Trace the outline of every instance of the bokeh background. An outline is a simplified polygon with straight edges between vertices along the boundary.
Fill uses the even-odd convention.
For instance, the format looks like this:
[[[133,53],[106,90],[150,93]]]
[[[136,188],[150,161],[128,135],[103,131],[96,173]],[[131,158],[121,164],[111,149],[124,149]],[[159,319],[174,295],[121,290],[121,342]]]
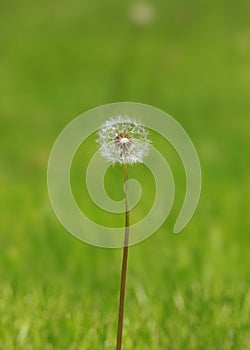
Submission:
[[[1,167],[0,172],[1,211],[0,258],[0,348],[5,350],[96,349],[114,349],[115,345],[120,268],[122,251],[91,247],[73,238],[58,222],[50,206],[46,184],[46,169],[51,148],[60,131],[75,117],[88,109],[111,102],[126,101],[146,103],[165,110],[183,125],[195,144],[202,165],[203,185],[199,206],[195,215],[181,234],[173,235],[172,229],[185,193],[184,171],[174,150],[159,137],[153,135],[155,143],[168,158],[176,179],[176,200],[170,216],[162,228],[149,239],[130,248],[124,331],[124,349],[156,350],[161,349],[250,349],[250,300],[249,207],[250,201],[249,170],[250,4],[246,0],[176,1],[78,1],[10,1],[2,0],[0,7],[1,45],[0,68]],[[81,177],[85,162],[96,149],[95,136],[91,137],[76,158],[72,178],[75,195],[83,205],[87,203],[88,214],[98,221],[98,216],[77,174]],[[119,179],[120,169],[112,168],[107,179],[107,190],[115,199],[122,195]],[[150,176],[139,167],[138,172],[146,196],[140,203],[141,212],[148,208],[152,188]],[[114,219],[104,215],[107,225]]]

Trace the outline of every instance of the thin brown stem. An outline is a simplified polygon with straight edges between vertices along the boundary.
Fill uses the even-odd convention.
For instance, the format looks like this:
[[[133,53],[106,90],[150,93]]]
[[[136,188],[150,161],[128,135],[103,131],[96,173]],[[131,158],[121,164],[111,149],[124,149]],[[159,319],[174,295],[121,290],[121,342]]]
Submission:
[[[120,294],[119,313],[118,320],[117,343],[116,350],[121,350],[122,344],[123,319],[124,311],[125,290],[126,286],[127,263],[128,258],[128,254],[129,232],[129,210],[128,187],[128,171],[127,166],[128,165],[124,164],[124,177],[125,195],[126,199],[125,222],[125,231],[124,244],[123,253],[122,268],[121,277]]]

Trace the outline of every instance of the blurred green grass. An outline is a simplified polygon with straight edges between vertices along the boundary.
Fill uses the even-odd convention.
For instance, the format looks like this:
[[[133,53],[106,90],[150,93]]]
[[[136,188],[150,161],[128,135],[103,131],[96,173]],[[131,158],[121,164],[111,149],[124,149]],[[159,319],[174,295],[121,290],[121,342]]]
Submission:
[[[51,148],[58,134],[71,119],[90,108],[103,104],[120,101],[133,101],[154,105],[173,115],[185,128],[196,146],[202,166],[203,185],[200,203],[196,213],[182,234],[175,236],[171,232],[184,195],[185,181],[182,167],[177,155],[161,138],[154,135],[154,143],[165,150],[176,180],[177,195],[173,210],[164,226],[149,239],[130,249],[124,332],[124,349],[249,349],[250,340],[249,229],[249,152],[250,6],[247,1],[216,1],[148,2],[155,16],[147,23],[139,23],[133,2],[118,3],[114,1],[32,2],[28,0],[21,1],[1,1],[0,21],[1,25],[0,87],[1,143],[0,200],[1,204],[0,267],[0,349],[113,349],[115,341],[121,250],[107,250],[86,245],[71,237],[58,222],[51,209],[46,188],[46,167]],[[77,176],[82,171],[80,159],[87,160],[96,148],[93,138],[79,153],[74,165],[73,184],[76,194],[84,194]],[[146,194],[150,188],[150,176],[141,181]],[[96,216],[95,207],[90,207],[89,216]],[[108,186],[116,175],[115,170],[107,181]],[[146,210],[141,202],[139,210]],[[108,190],[114,196],[114,188]]]

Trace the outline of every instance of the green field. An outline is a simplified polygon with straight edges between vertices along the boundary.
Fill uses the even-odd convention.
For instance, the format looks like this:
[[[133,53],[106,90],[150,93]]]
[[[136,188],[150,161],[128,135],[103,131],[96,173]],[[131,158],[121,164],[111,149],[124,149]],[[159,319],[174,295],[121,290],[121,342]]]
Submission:
[[[104,104],[121,101],[139,102],[155,106],[169,113],[185,128],[195,144],[202,167],[203,184],[199,206],[193,218],[181,234],[173,235],[173,227],[185,194],[185,182],[184,171],[176,153],[160,136],[153,134],[154,143],[168,159],[176,179],[176,198],[173,209],[165,224],[150,239],[130,248],[125,313],[123,349],[160,350],[209,350],[250,350],[250,216],[249,156],[250,18],[250,3],[244,0],[234,1],[149,1],[142,6],[132,1],[121,3],[113,0],[101,1],[4,1],[0,5],[0,41],[1,45],[0,66],[0,157],[0,228],[0,350],[80,350],[115,349],[121,260],[122,251],[92,247],[75,239],[60,225],[50,205],[46,181],[47,163],[52,146],[59,133],[72,119],[91,108]],[[83,207],[90,200],[79,179],[83,166],[97,148],[94,134],[81,149],[74,162],[73,187],[75,195]],[[149,208],[152,177],[138,165],[138,173],[146,197],[138,205],[138,215]],[[115,167],[109,171],[107,190],[114,199],[120,199],[122,188],[118,189],[112,185],[122,169]],[[89,216],[98,221],[99,211],[90,203],[87,210]],[[101,218],[108,226],[113,217],[105,215]]]

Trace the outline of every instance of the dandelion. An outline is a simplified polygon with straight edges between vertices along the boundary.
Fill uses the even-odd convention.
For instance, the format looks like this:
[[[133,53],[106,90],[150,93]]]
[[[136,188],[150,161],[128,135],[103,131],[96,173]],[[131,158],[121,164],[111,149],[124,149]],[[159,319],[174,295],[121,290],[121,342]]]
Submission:
[[[117,163],[123,165],[124,171],[125,201],[125,229],[123,253],[122,268],[121,275],[120,296],[118,320],[117,341],[116,350],[121,350],[122,344],[122,339],[123,319],[125,294],[127,267],[128,253],[130,220],[128,192],[128,164],[142,163],[144,156],[148,155],[150,143],[147,137],[149,133],[147,129],[141,124],[137,122],[137,121],[125,116],[119,116],[117,117],[106,121],[100,129],[98,133],[98,137],[97,141],[100,146],[100,153],[106,160],[114,165]]]
[[[154,21],[156,17],[156,13],[155,9],[152,4],[147,3],[143,1],[139,1],[132,4],[130,8],[129,14],[131,19],[134,23],[138,25],[145,26],[149,25]]]
[[[97,141],[100,146],[100,152],[103,157],[109,162],[113,164],[118,163],[123,164],[127,164],[142,163],[144,156],[148,155],[150,142],[147,138],[149,133],[145,127],[141,124],[134,120],[128,117],[119,116],[105,122],[101,128],[98,133],[98,137]]]

